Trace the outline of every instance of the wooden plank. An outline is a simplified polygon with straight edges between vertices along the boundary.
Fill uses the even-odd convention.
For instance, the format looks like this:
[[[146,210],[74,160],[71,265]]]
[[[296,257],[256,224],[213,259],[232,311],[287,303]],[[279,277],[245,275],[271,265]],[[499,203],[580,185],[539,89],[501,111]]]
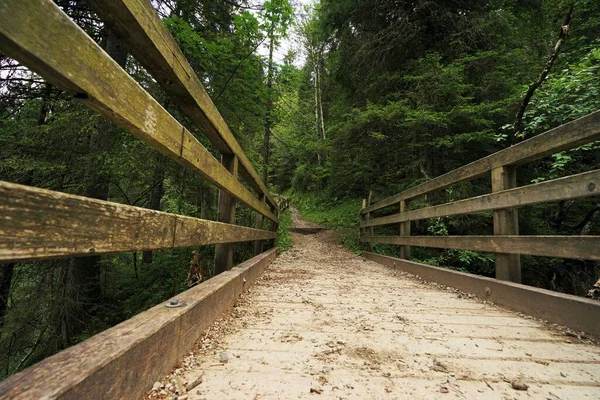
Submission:
[[[214,156],[204,148],[196,138],[180,124],[68,17],[50,0],[5,0],[0,5],[0,50],[18,60],[56,85],[74,94],[88,106],[119,125],[160,152],[202,176],[235,197],[247,206],[271,219],[276,219],[275,215],[226,170]]]
[[[400,223],[400,230],[399,235],[405,237],[410,236],[411,228],[411,221],[405,221]],[[401,258],[409,260],[411,257],[411,250],[410,246],[403,245],[400,250],[401,252]],[[408,212],[409,208],[409,200],[404,200],[400,202],[400,214]]]
[[[542,203],[600,195],[600,170],[588,172],[548,181],[493,193],[451,203],[410,211],[404,214],[397,214],[373,219],[368,222],[363,222],[360,227],[378,226],[398,223],[400,222],[455,215]]]
[[[501,166],[522,164],[545,157],[564,150],[573,148],[600,139],[600,110],[586,116],[555,128],[508,148],[478,160],[393,196],[383,200],[362,211],[364,213],[373,211],[399,203],[402,199],[409,199],[480,177],[493,169]]]
[[[496,279],[498,279],[521,283],[521,263],[519,254],[495,253],[495,269]],[[493,211],[493,223],[494,235],[519,235],[518,208],[512,207]],[[517,187],[516,174],[516,166],[495,167],[492,171],[492,192],[499,192]]]
[[[267,231],[182,216],[41,189],[18,185],[0,181],[0,261],[20,261],[60,257],[123,252],[180,248],[213,244],[272,239],[276,234]]]
[[[372,253],[364,253],[365,258],[404,272],[416,275],[426,280],[436,282],[445,286],[450,286],[462,291],[473,294],[479,298],[537,318],[569,327],[577,331],[584,331],[600,337],[600,302],[594,300],[505,281],[501,281],[494,279],[427,265]]]
[[[280,224],[276,221],[269,221],[270,226],[268,230],[272,232],[276,235],[278,231],[279,225]],[[269,249],[275,247],[275,241],[276,240],[272,239],[266,242]],[[271,204],[271,210],[278,216],[279,214],[279,210],[278,212],[277,206],[272,206]]]
[[[219,191],[218,208],[218,221],[221,222],[230,224],[235,223],[236,209],[236,202],[234,198],[222,190]],[[233,266],[233,252],[234,248],[232,243],[225,244],[216,245],[215,256],[215,274],[219,274],[225,271],[230,270]],[[223,154],[222,157],[222,163],[233,176],[237,178],[238,172],[238,159],[236,155]]]
[[[148,0],[88,0],[90,5],[102,19],[107,22],[111,29],[126,45],[130,53],[144,66],[174,103],[200,128],[215,147],[223,154],[234,154],[238,157],[245,180],[260,194],[265,194],[267,201],[273,205],[277,205],[273,198],[206,91],[190,64]]]
[[[365,234],[372,236],[374,235],[374,229],[375,228],[371,227],[365,230]],[[367,202],[367,206],[368,208],[371,204],[373,192],[369,191]],[[371,219],[371,214],[366,212],[364,221],[367,222]],[[372,243],[368,243],[367,247],[367,251],[371,252],[373,251],[373,247]]]
[[[363,226],[362,225],[365,220],[366,215],[362,213],[362,209],[363,211],[367,206],[367,201],[364,197],[362,200],[361,211],[359,215],[359,235],[367,234],[366,233],[366,229],[361,227]]]
[[[84,341],[44,360],[0,382],[0,398],[17,400],[34,399],[139,399],[149,390],[154,382],[161,379],[171,371],[184,355],[192,349],[194,343],[218,317],[231,308],[245,290],[249,288],[276,257],[276,250],[271,250],[241,264],[235,268],[198,285],[175,297],[186,305],[178,308],[168,308],[162,303]]]
[[[600,236],[521,236],[517,235],[495,236],[413,236],[409,237],[389,236],[360,237],[362,242],[380,243],[424,247],[458,249],[497,253],[518,254],[577,259],[600,260]]]

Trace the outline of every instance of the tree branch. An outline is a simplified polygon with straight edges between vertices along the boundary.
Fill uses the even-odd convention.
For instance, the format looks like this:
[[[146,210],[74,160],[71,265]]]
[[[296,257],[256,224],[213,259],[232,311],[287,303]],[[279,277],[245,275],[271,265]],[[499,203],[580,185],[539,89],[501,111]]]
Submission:
[[[573,10],[573,5],[570,5],[563,24],[560,29],[559,38],[542,72],[536,81],[530,85],[523,99],[522,104],[517,114],[514,129],[514,133],[513,137],[509,137],[510,145],[519,136],[522,134],[523,124],[523,117],[527,107],[531,100],[536,90],[542,85],[554,64],[559,54],[561,48],[567,36]]]
[[[266,39],[269,36],[267,35],[260,41],[248,55],[238,62],[238,63],[228,78],[223,87],[219,93],[215,98],[214,101],[217,101],[221,96],[224,92],[240,66],[244,62],[251,56]]]

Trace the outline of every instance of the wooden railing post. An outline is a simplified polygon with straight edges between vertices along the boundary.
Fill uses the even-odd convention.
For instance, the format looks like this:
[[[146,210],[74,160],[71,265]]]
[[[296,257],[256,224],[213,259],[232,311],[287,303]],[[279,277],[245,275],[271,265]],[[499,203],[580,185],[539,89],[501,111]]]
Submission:
[[[368,236],[372,237],[374,233],[374,227],[370,227],[365,230],[368,234]],[[371,206],[372,196],[372,191],[370,191],[368,197],[367,203],[367,207]],[[373,245],[370,241],[367,245],[367,248],[369,252],[373,252]],[[371,216],[371,212],[365,214],[365,221],[369,221]]]
[[[359,213],[359,242],[360,240],[360,239],[364,234],[366,230],[366,229],[361,227],[362,224],[365,220],[365,214],[361,211],[367,207],[367,200],[363,198],[362,200],[362,204],[361,209]]]
[[[263,252],[264,242],[265,241],[255,241],[254,244],[254,254],[255,256],[260,254]],[[263,215],[257,212],[256,227],[258,229],[263,229],[264,219]],[[266,195],[262,194],[259,196],[259,200],[264,203],[265,199],[265,196]]]
[[[272,232],[277,232],[279,224],[275,221],[270,221],[270,229],[268,229]],[[279,210],[273,205],[271,205],[270,208],[273,213],[278,217],[279,217]],[[269,242],[269,249],[275,247],[275,239],[271,239]]]
[[[410,236],[411,224],[410,220],[400,223],[400,236]],[[411,256],[411,250],[410,246],[402,245],[400,252],[400,257],[403,259],[410,260]],[[402,200],[399,207],[401,214],[407,212],[409,207],[409,200]]]
[[[218,209],[218,221],[225,223],[235,223],[236,207],[236,202],[235,198],[227,193],[223,190],[219,190]],[[216,246],[215,255],[215,276],[225,271],[230,270],[233,266],[233,243],[226,244],[220,244]],[[222,157],[222,164],[236,179],[238,175],[238,158],[234,155],[224,155]]]
[[[495,253],[495,261],[496,267],[495,276],[498,279],[521,283],[521,271],[520,254]],[[493,218],[494,235],[519,235],[518,208],[514,207],[493,211]],[[492,169],[492,193],[517,187],[516,178],[516,166],[503,166]]]

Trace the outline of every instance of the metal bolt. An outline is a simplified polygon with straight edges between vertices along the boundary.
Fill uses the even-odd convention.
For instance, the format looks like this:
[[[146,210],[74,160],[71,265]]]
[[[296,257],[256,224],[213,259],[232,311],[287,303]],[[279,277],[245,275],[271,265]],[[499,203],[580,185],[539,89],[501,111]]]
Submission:
[[[170,300],[166,305],[166,307],[171,308],[175,308],[184,306],[185,304],[181,302],[180,301],[175,299],[176,300]]]
[[[594,182],[590,182],[592,183],[589,183],[587,189],[588,187],[588,191],[593,192],[596,188],[596,184]]]

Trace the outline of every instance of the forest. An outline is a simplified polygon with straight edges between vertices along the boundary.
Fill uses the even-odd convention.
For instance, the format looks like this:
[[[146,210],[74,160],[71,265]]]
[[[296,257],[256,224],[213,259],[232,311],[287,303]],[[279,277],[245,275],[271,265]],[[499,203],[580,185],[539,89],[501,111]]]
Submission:
[[[150,0],[182,50],[230,128],[271,191],[290,199],[306,219],[340,230],[343,244],[357,253],[365,249],[358,241],[359,213],[363,197],[379,200],[600,109],[600,3],[596,0],[319,0]],[[0,180],[215,221],[217,212],[217,190],[209,183],[156,152],[13,59],[0,53]],[[0,379],[125,320],[187,289],[192,251],[198,250],[202,265],[213,275],[214,245],[200,248],[0,264]],[[53,0],[63,10],[172,115],[180,121],[216,156],[217,150],[171,101],[148,73],[84,0]],[[521,208],[519,217],[521,235],[600,235],[600,201],[595,197]],[[523,283],[583,297],[600,277],[599,262],[523,256]],[[519,185],[545,181],[600,168],[600,142],[553,155],[518,171]],[[493,277],[494,255],[470,251],[414,248],[413,260]],[[412,229],[415,235],[484,235],[492,233],[491,211],[415,222]],[[490,177],[460,184],[410,203],[415,208],[458,200],[489,192]],[[283,251],[292,244],[286,231],[290,215],[283,212],[277,244]],[[256,216],[246,208],[238,207],[235,223],[254,227]],[[253,256],[251,243],[236,245],[234,257],[237,263]],[[376,245],[378,252],[396,256],[400,250],[391,245]]]

